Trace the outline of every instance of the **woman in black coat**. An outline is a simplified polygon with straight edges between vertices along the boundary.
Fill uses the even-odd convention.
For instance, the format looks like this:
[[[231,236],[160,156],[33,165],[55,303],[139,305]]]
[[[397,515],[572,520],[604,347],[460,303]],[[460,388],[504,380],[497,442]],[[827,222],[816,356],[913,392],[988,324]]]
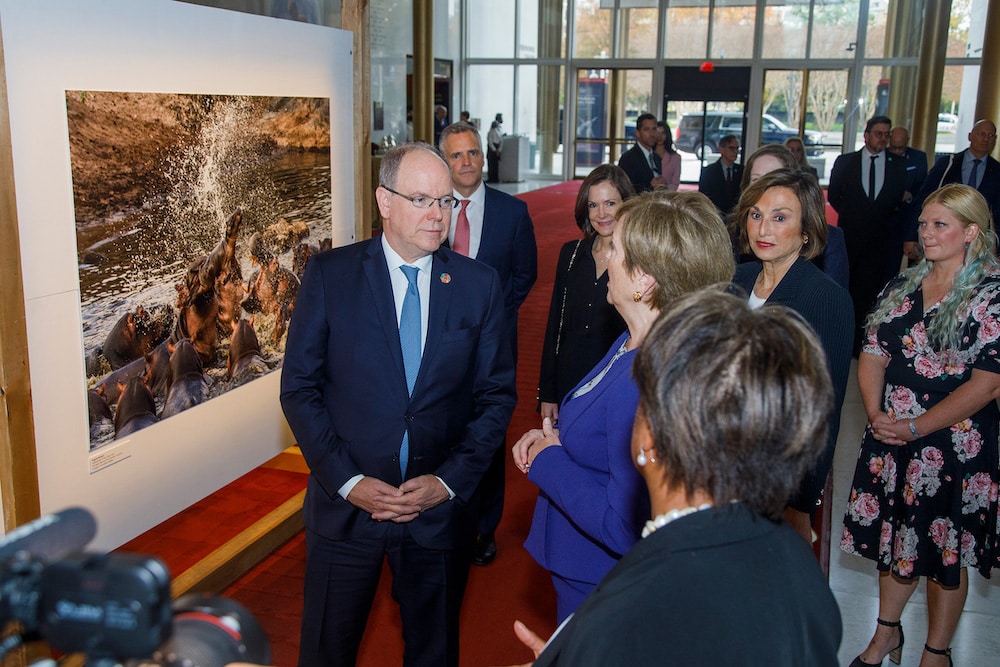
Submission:
[[[741,251],[753,254],[758,260],[738,265],[733,283],[744,290],[752,309],[766,304],[781,304],[799,313],[816,332],[825,352],[835,394],[834,409],[828,425],[823,453],[790,502],[785,518],[811,543],[811,516],[823,502],[823,488],[832,463],[849,372],[853,337],[853,310],[849,292],[808,261],[823,253],[827,237],[827,227],[821,190],[812,177],[797,169],[780,169],[762,176],[745,189],[733,214],[732,222],[737,232]]]
[[[575,207],[576,222],[584,234],[584,238],[566,243],[560,251],[543,347],[538,392],[539,410],[543,418],[549,417],[554,425],[558,420],[558,408],[566,394],[601,360],[612,344],[625,330],[625,323],[614,307],[607,302],[607,263],[608,247],[614,227],[617,208],[635,193],[631,182],[623,170],[614,165],[604,164],[594,169],[585,179],[580,188]]]

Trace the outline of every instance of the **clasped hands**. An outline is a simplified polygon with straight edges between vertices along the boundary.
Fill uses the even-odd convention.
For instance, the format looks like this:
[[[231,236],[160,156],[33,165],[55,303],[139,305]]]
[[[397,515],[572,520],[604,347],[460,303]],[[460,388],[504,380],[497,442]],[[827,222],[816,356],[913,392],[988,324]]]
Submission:
[[[869,426],[875,439],[888,445],[902,445],[915,439],[910,431],[909,424],[910,418],[897,420],[887,413],[880,411],[872,416],[869,421]]]
[[[398,488],[376,478],[366,476],[357,483],[347,496],[347,501],[370,514],[374,521],[390,521],[398,523],[406,523],[412,521],[420,514],[449,499],[450,495],[440,480],[434,475],[426,474],[407,480]]]
[[[513,460],[517,468],[525,474],[529,472],[531,464],[540,452],[550,446],[561,446],[559,439],[559,431],[552,426],[552,420],[547,417],[542,420],[542,428],[529,430],[516,442],[512,449]]]

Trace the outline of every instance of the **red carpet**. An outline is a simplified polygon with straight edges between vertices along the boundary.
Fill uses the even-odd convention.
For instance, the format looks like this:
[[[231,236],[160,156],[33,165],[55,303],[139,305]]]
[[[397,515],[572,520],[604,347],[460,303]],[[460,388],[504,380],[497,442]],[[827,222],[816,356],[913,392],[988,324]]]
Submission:
[[[510,464],[508,468],[505,514],[497,533],[498,558],[490,567],[473,567],[463,607],[461,649],[463,666],[507,665],[524,662],[532,656],[513,635],[512,624],[518,618],[545,637],[555,628],[555,599],[548,576],[521,547],[528,531],[537,489]],[[524,431],[539,426],[535,400],[542,342],[558,252],[562,244],[580,234],[571,215],[580,182],[568,182],[518,196],[528,204],[535,227],[539,256],[539,279],[519,313],[518,393],[520,400],[508,432],[508,448]],[[296,664],[304,563],[304,536],[298,535],[222,593],[246,605],[263,624],[273,645],[274,664],[282,667]],[[390,574],[386,571],[370,617],[358,664],[362,667],[382,667],[402,664],[402,643],[398,608],[391,598],[389,588]]]

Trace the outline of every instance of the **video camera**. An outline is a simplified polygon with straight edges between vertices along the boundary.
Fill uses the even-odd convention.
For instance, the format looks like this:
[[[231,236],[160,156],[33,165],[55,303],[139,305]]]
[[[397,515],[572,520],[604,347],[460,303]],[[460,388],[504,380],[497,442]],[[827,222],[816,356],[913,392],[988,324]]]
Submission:
[[[71,508],[26,524],[0,539],[0,622],[4,627],[16,620],[24,631],[0,641],[0,659],[23,642],[42,639],[61,652],[86,654],[88,666],[107,667],[124,664],[133,667],[150,667],[158,665],[197,667],[221,667],[233,661],[270,665],[270,647],[262,627],[244,607],[229,599],[191,594],[170,603],[170,576],[164,563],[157,558],[136,554],[78,553],[96,535],[96,521],[87,509]]]

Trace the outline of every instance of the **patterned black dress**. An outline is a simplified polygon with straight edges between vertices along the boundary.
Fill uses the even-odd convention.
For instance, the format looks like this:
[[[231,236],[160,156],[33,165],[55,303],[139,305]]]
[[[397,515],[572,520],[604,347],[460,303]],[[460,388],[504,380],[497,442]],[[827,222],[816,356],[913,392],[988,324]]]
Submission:
[[[974,568],[987,578],[1000,563],[998,496],[998,410],[995,400],[967,419],[897,447],[877,441],[867,429],[860,450],[841,540],[841,549],[876,561],[878,569],[905,578],[927,576],[946,586],[958,586],[961,568]],[[864,352],[889,358],[883,396],[883,411],[897,419],[915,418],[933,407],[970,378],[974,369],[1000,373],[1000,274],[985,277],[965,313],[960,350],[935,351],[928,341],[927,328],[937,312],[937,304],[925,309],[920,288],[911,294],[875,328],[868,331]],[[888,285],[879,298],[901,285],[899,278]]]

